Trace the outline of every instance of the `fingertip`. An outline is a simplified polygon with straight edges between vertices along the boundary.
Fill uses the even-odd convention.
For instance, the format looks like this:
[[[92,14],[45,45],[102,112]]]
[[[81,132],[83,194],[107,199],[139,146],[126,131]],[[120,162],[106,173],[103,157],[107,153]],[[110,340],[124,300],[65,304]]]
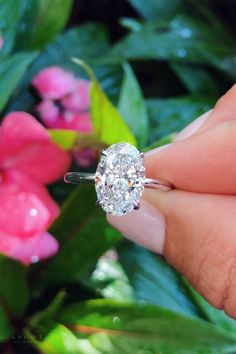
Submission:
[[[144,198],[141,199],[139,210],[134,210],[126,215],[120,216],[107,215],[107,219],[110,224],[117,229],[127,238],[157,253],[162,254],[164,246],[165,228],[165,219],[162,213]]]

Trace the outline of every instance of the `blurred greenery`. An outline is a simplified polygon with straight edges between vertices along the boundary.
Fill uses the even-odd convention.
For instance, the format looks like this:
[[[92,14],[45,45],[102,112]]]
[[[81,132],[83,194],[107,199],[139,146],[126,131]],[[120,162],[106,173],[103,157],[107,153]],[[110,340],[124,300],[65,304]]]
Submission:
[[[74,143],[102,147],[121,140],[130,141],[144,150],[170,142],[174,134],[200,115],[211,108],[220,95],[234,83],[236,77],[235,12],[235,2],[228,0],[222,2],[210,0],[122,0],[118,2],[87,0],[72,1],[68,0],[0,0],[0,30],[5,43],[0,53],[0,102],[1,118],[9,111],[23,110],[34,114],[38,98],[30,83],[33,76],[43,68],[53,65],[59,65],[78,76],[92,79],[91,111],[95,134],[91,136],[74,136],[74,132],[50,131],[54,141],[68,151]],[[74,188],[59,182],[50,187],[54,198],[62,203],[61,214],[50,230],[60,243],[60,250],[54,258],[31,266],[26,269],[18,263],[0,256],[0,354],[24,353],[67,354],[122,354],[181,354],[236,353],[235,321],[211,306],[188,285],[186,281],[161,258],[142,248],[122,239],[121,235],[107,224],[104,213],[95,206],[95,191],[89,186]],[[82,66],[74,63],[72,57],[80,58]]]

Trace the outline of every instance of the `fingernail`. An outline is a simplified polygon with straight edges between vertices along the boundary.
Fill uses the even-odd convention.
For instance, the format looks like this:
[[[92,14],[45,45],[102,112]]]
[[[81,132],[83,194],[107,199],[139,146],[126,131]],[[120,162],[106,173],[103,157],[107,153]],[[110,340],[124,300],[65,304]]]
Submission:
[[[165,219],[162,213],[145,200],[144,199],[141,201],[140,210],[135,210],[123,216],[117,216],[107,215],[108,222],[114,227],[120,231],[124,236],[133,241],[157,253],[162,254],[163,252],[165,232]]]
[[[169,147],[171,144],[171,143],[167,144],[166,144],[156,148],[148,151],[146,152],[145,153],[145,158],[148,157],[149,157],[154,154]]]
[[[212,111],[213,110],[210,110],[202,115],[198,118],[196,119],[186,127],[179,133],[178,133],[174,139],[174,141],[178,141],[183,140],[187,138],[192,135],[200,129],[200,128],[206,121],[209,117]]]

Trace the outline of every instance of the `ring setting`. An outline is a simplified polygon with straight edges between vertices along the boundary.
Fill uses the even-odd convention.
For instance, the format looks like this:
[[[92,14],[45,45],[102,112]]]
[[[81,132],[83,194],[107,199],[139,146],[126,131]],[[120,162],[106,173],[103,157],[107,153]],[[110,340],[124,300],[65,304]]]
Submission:
[[[141,208],[139,203],[145,187],[152,188],[158,188],[164,190],[168,190],[172,189],[172,185],[168,182],[146,178],[144,163],[144,154],[135,147],[128,143],[116,143],[103,150],[95,174],[75,172],[68,172],[65,176],[65,182],[72,183],[95,183],[95,188],[97,195],[97,204],[101,206],[106,213],[119,216],[124,215],[132,211]]]

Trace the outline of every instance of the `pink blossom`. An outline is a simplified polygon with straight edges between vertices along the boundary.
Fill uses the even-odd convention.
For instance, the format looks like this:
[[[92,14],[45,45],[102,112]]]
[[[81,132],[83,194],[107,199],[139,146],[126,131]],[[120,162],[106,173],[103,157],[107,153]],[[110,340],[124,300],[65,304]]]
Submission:
[[[0,50],[3,46],[4,42],[3,43],[3,38],[0,34]]]
[[[77,150],[79,151],[74,151],[73,155],[77,164],[82,167],[85,168],[89,167],[90,166],[92,161],[95,161],[97,155],[97,151],[93,149],[89,148],[85,148],[87,149]]]
[[[51,100],[46,99],[42,101],[36,106],[37,113],[38,112],[40,116],[40,117],[47,128],[54,128],[60,115],[60,110],[58,106]]]
[[[59,129],[74,130],[80,133],[91,133],[92,131],[92,125],[91,121],[90,114],[86,112],[80,113],[78,114],[67,111],[65,111],[63,116],[58,117],[57,121],[54,126],[54,129]]]
[[[22,112],[15,112],[6,116],[2,124],[0,131],[0,203],[1,207],[0,220],[0,252],[18,260],[25,264],[48,257],[56,253],[58,248],[57,241],[50,235],[45,232],[58,215],[59,209],[57,205],[50,196],[43,184],[51,182],[62,176],[64,172],[68,169],[70,162],[70,155],[62,150],[51,142],[50,136],[44,127],[41,125],[29,114]]]
[[[84,111],[88,110],[89,106],[89,92],[90,82],[86,80],[77,80],[76,88],[75,91],[62,99],[62,104],[66,110],[78,113]]]
[[[43,99],[37,106],[36,109],[46,127],[53,129],[73,130],[79,133],[92,133],[93,128],[91,118],[88,112],[90,102],[89,101],[89,90],[90,82],[86,80],[76,79],[72,74],[67,72],[61,68],[57,67],[52,67],[43,70],[31,81],[36,88]],[[83,167],[88,167],[94,159],[96,155],[96,150],[88,148],[82,151],[73,151],[76,162]],[[63,78],[68,75],[73,76],[73,84],[66,85]]]
[[[72,73],[68,72],[61,68],[56,66],[52,66],[42,70],[33,78],[32,82],[33,86],[37,89],[38,93],[44,98],[51,99],[59,99],[66,95],[67,95],[75,91],[76,87],[76,79]]]

